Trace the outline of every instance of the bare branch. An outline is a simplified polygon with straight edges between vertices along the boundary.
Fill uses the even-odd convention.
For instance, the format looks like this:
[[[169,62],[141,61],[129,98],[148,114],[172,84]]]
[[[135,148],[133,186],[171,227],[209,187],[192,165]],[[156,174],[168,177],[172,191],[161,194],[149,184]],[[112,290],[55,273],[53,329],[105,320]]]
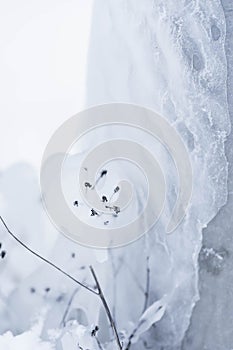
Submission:
[[[144,293],[145,297],[144,305],[142,313],[143,316],[143,314],[146,310],[148,306],[149,298],[150,280],[150,273],[149,260],[149,256],[147,256],[146,261],[146,288]],[[132,344],[132,340],[134,337],[140,325],[140,321],[139,323],[132,332],[129,337],[128,343],[125,349],[125,350],[129,350]]]
[[[95,272],[92,266],[90,266],[90,269],[96,284],[98,292],[98,294],[101,300],[105,310],[110,323],[114,333],[118,347],[121,350],[122,350],[122,344],[121,344],[117,329],[109,307],[106,300],[100,285]]]
[[[104,350],[98,338],[97,333],[99,331],[99,327],[97,325],[94,330],[93,328],[92,334],[91,334],[94,338],[95,336],[95,339],[97,343],[99,350]]]
[[[138,329],[140,324],[137,325],[137,326],[132,332],[130,336],[126,347],[125,350],[129,350],[132,344],[132,340],[134,337]]]
[[[63,316],[61,323],[62,326],[63,324],[63,328],[66,324],[66,318],[69,312],[70,308],[75,296],[76,296],[77,292],[78,292],[79,288],[76,288],[73,292],[69,300]]]
[[[146,289],[144,295],[145,293],[145,300],[143,309],[143,313],[144,313],[148,306],[149,298],[150,281],[150,273],[149,260],[149,256],[147,256],[146,262],[147,260],[146,269]]]
[[[5,228],[12,238],[15,240],[23,247],[32,254],[46,263],[73,281],[93,294],[99,296],[100,300],[101,300],[114,333],[119,350],[122,350],[122,346],[120,342],[120,340],[116,327],[115,323],[108,305],[100,285],[95,272],[92,266],[90,266],[90,268],[91,272],[96,284],[97,291],[94,290],[88,286],[84,284],[75,278],[65,271],[60,268],[50,261],[31,249],[16,236],[13,233],[8,227],[1,215],[0,219]],[[76,290],[68,305],[68,309],[72,301],[74,296],[76,292]]]
[[[98,346],[100,350],[104,350],[97,336],[95,336],[96,341]]]
[[[145,294],[145,290],[143,284],[140,282],[142,282],[139,278],[138,274],[134,272],[130,265],[128,263],[124,258],[122,261],[122,262],[124,266],[128,268],[129,271],[132,275],[136,284],[137,284],[138,289],[144,294]]]
[[[22,246],[28,251],[35,256],[51,266],[58,271],[76,283],[87,290],[94,294],[98,294],[97,292],[88,286],[84,284],[72,276],[68,273],[57,266],[53,263],[36,252],[34,251],[25,244],[17,237],[11,232],[3,218],[0,215],[0,219],[8,233]]]
[[[117,270],[115,264],[113,254],[111,249],[108,249],[109,254],[111,262],[113,274],[114,274],[114,277],[112,285],[113,300],[112,313],[114,319],[116,319],[116,310],[115,306],[116,302],[116,283],[118,272],[120,270]]]

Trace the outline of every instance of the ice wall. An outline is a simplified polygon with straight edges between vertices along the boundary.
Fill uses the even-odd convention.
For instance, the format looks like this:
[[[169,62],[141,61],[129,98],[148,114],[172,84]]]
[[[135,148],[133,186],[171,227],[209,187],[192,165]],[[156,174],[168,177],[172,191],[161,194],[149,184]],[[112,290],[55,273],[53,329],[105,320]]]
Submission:
[[[139,305],[143,303],[143,295],[138,292],[134,276],[142,282],[146,256],[149,250],[151,265],[151,299],[160,297],[165,294],[169,295],[169,303],[166,315],[151,333],[151,339],[146,336],[147,344],[157,349],[179,349],[185,332],[188,326],[193,307],[198,298],[198,254],[201,246],[202,230],[226,201],[227,189],[227,164],[224,152],[224,142],[229,132],[229,122],[226,98],[226,61],[224,48],[225,32],[225,20],[220,1],[186,1],[174,2],[146,1],[142,2],[128,1],[109,2],[99,1],[94,5],[89,55],[87,97],[88,106],[114,101],[133,103],[153,108],[169,120],[178,130],[189,150],[193,168],[194,178],[192,204],[185,220],[172,236],[166,237],[163,224],[150,232],[146,239],[139,241],[128,247],[112,253],[112,258],[116,265],[120,263],[124,266],[115,281],[115,305],[118,321],[122,327],[129,320],[136,320],[141,311]]]

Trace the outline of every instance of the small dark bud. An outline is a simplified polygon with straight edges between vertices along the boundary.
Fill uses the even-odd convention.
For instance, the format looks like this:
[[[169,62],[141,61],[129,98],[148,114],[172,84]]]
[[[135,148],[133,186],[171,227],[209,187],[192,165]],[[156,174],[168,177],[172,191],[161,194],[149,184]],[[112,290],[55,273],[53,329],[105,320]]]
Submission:
[[[106,196],[102,196],[102,202],[108,202],[108,200]]]
[[[78,207],[79,206],[79,202],[77,201],[78,200],[74,201],[73,205]]]
[[[107,170],[102,170],[100,177],[102,178],[103,176],[107,175]]]
[[[91,334],[92,336],[96,336],[97,331],[98,333],[99,327],[98,326],[94,326],[96,327],[92,330]]]
[[[6,251],[2,251],[1,254],[1,258],[4,259],[6,255]]]
[[[31,286],[30,291],[33,295],[36,291],[37,290],[33,287],[32,288]]]
[[[62,301],[63,301],[64,297],[63,295],[59,295],[56,300],[57,303],[58,301],[58,303]]]
[[[46,289],[45,287],[45,291],[47,294],[50,290],[50,288],[48,286]]]
[[[85,182],[84,186],[87,188],[91,188],[92,186],[89,182]]]
[[[120,213],[120,208],[116,206],[113,206],[113,210],[114,210],[116,214]]]
[[[96,216],[97,215],[98,216],[99,215],[92,207],[91,212],[91,216]]]
[[[118,186],[114,189],[114,193],[118,192],[120,189],[120,187]]]

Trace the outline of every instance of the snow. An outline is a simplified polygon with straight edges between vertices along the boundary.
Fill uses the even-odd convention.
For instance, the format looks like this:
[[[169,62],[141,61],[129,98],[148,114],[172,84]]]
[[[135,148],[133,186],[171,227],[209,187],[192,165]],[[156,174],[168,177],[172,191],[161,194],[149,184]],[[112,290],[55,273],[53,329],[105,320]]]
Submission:
[[[19,335],[15,336],[9,331],[6,333],[0,336],[0,348],[6,350],[17,350],[21,349],[26,350],[54,350],[54,346],[49,342],[45,342],[41,340],[41,339],[36,333],[33,329],[31,330],[26,332]]]

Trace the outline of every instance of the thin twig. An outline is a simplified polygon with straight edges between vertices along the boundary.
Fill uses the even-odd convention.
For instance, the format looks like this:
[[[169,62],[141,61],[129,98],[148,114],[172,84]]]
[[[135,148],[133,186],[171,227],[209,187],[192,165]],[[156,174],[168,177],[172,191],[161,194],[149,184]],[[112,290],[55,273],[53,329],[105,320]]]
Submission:
[[[144,305],[142,313],[143,316],[143,314],[146,310],[148,306],[149,298],[150,280],[150,273],[149,260],[149,256],[147,256],[146,262],[147,260],[146,269],[146,288],[144,293],[145,297]],[[140,325],[140,321],[138,324],[133,330],[129,337],[128,343],[125,349],[125,350],[129,350],[132,344],[132,340],[134,337]]]
[[[32,254],[38,258],[45,262],[73,281],[82,287],[94,294],[98,294],[96,291],[84,284],[72,276],[68,273],[57,266],[53,263],[36,252],[34,251],[25,244],[17,237],[11,232],[3,218],[0,215],[0,220],[1,220],[8,233],[22,246]]]
[[[107,175],[107,170],[102,170],[101,174],[99,176],[95,182],[91,189],[94,190],[97,185],[101,179],[102,177]]]
[[[100,350],[104,350],[97,336],[95,336],[96,341],[98,346]]]
[[[97,333],[99,331],[99,327],[98,326],[94,326],[96,327],[92,330],[91,334],[95,339],[97,343],[98,347],[100,350],[104,350],[98,338]]]
[[[63,324],[63,328],[66,324],[66,318],[69,312],[70,308],[75,296],[76,296],[77,292],[78,292],[79,288],[76,288],[73,292],[69,300],[63,316],[61,323],[62,326]]]
[[[90,270],[92,274],[96,284],[98,292],[98,294],[101,300],[105,310],[110,323],[114,333],[118,347],[121,350],[122,350],[122,344],[121,344],[117,329],[109,307],[102,290],[98,280],[95,272],[92,266],[90,266]]]
[[[109,254],[111,261],[112,269],[114,276],[112,288],[113,298],[113,305],[112,310],[113,318],[116,319],[116,311],[115,307],[116,301],[116,281],[117,277],[116,268],[114,261],[113,254],[112,256],[112,251],[113,250],[109,249]]]
[[[146,273],[146,289],[144,295],[145,293],[145,300],[143,309],[143,313],[145,312],[148,306],[149,298],[150,282],[150,273],[149,260],[149,256],[147,256]]]
[[[130,336],[126,347],[125,350],[129,350],[132,344],[132,340],[134,337],[140,325],[140,322],[132,332]]]
[[[98,295],[101,300],[105,310],[111,326],[114,332],[115,337],[117,345],[119,349],[120,350],[122,350],[122,347],[113,317],[112,318],[111,312],[108,305],[100,285],[94,270],[92,266],[90,266],[90,269],[96,284],[97,291],[94,290],[81,282],[60,268],[50,261],[31,249],[16,236],[13,233],[8,227],[1,215],[0,219],[3,224],[5,228],[12,238],[13,238],[23,247],[32,254],[46,263],[73,281],[93,294]]]
[[[145,294],[145,291],[143,285],[141,283],[141,279],[140,282],[137,274],[136,274],[128,263],[129,262],[125,261],[125,259],[120,259],[122,260],[122,264],[126,267],[127,267],[129,271],[132,275],[136,284],[137,284],[138,289],[144,294]]]

